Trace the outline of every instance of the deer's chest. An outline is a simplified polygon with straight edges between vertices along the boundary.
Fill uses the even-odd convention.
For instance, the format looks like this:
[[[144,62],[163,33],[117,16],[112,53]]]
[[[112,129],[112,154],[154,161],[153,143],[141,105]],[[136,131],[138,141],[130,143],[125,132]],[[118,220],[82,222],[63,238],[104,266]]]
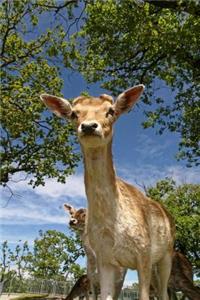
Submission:
[[[92,224],[94,225],[88,227],[89,232],[89,237],[91,245],[95,252],[97,257],[101,257],[105,262],[107,261],[112,263],[113,265],[126,267],[128,266],[134,269],[136,268],[136,258],[141,251],[146,251],[149,246],[149,240],[147,232],[145,230],[137,220],[132,220],[131,224],[124,216],[122,219],[121,214],[116,213],[115,219],[105,218],[103,222],[97,222]]]

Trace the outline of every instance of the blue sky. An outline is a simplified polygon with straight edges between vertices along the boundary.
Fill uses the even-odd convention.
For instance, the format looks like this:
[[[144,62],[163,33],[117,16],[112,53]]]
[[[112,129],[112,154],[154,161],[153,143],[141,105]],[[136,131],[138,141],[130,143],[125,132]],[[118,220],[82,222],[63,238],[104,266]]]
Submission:
[[[172,176],[179,184],[189,182],[193,183],[199,181],[199,169],[195,168],[186,168],[183,162],[177,162],[174,156],[177,150],[178,137],[174,134],[166,133],[162,136],[156,135],[154,130],[150,129],[144,130],[141,125],[142,120],[144,120],[143,109],[143,105],[141,104],[130,113],[122,116],[118,121],[115,127],[113,146],[114,161],[116,168],[117,174],[141,189],[143,185],[148,186],[163,178]],[[68,218],[63,209],[63,203],[67,202],[77,207],[86,207],[86,201],[83,180],[83,166],[81,161],[79,166],[76,170],[74,175],[67,178],[66,184],[61,184],[52,179],[47,179],[45,186],[41,186],[34,189],[27,184],[27,180],[23,180],[16,183],[9,184],[15,195],[11,200],[6,207],[1,209],[1,218],[0,237],[1,241],[7,240],[12,248],[19,240],[23,241],[27,240],[31,246],[34,240],[38,235],[39,230],[55,229],[70,234],[67,226]],[[101,89],[98,84],[88,86],[80,74],[65,73],[63,74],[64,82],[65,80],[63,93],[66,98],[72,98],[78,96],[83,90],[89,90],[90,94],[95,96],[106,91]],[[128,272],[126,278],[125,285],[129,284],[137,280],[136,272]],[[6,204],[8,197],[7,192],[2,190],[1,195],[1,207]],[[25,178],[24,173],[16,176],[15,181]],[[84,265],[85,260],[81,258],[80,263]]]
[[[34,189],[27,184],[28,180],[20,180],[25,178],[25,174],[19,174],[15,176],[15,182],[11,182],[10,185],[14,193],[14,197],[6,205],[9,195],[7,191],[1,189],[0,234],[0,241],[8,240],[11,247],[14,247],[19,240],[27,240],[31,246],[34,240],[38,235],[39,230],[55,229],[69,234],[69,230],[67,226],[68,218],[63,209],[63,203],[67,202],[77,207],[86,207],[86,201],[83,180],[83,166],[81,161],[73,176],[68,177],[66,184],[61,184],[52,179],[47,179],[45,186],[41,186]],[[175,157],[178,147],[178,135],[169,133],[166,133],[161,136],[155,134],[155,129],[143,129],[141,124],[144,119],[144,104],[140,103],[131,113],[122,116],[116,123],[114,135],[113,148],[114,162],[118,176],[123,178],[142,189],[142,186],[154,185],[157,181],[166,177],[173,177],[178,184],[199,182],[200,172],[198,168],[186,168],[184,162],[177,162]],[[108,92],[100,88],[100,84],[87,84],[80,74],[73,73],[65,70],[61,73],[64,81],[63,95],[67,98],[72,98],[76,97],[83,91],[88,91],[91,95],[96,96],[102,93]],[[128,272],[124,285],[130,284],[137,280],[136,272]],[[166,97],[170,100],[173,96],[165,86],[160,91],[160,95]],[[81,264],[85,264],[85,260],[81,259]],[[160,84],[158,81],[154,84]]]

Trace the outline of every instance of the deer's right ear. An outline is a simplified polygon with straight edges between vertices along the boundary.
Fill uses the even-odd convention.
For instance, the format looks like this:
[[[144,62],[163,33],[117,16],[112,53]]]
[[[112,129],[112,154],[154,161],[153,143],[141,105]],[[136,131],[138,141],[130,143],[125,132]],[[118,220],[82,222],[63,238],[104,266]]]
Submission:
[[[139,85],[135,86],[125,91],[118,96],[114,105],[115,114],[117,117],[121,115],[121,114],[129,111],[135,104],[139,99],[140,95],[143,93],[145,86],[142,84]]]
[[[40,98],[48,108],[58,116],[61,117],[66,118],[70,118],[72,112],[72,108],[69,102],[66,100],[60,97],[53,96],[53,95],[46,94],[42,94],[41,93]]]
[[[70,205],[65,203],[63,206],[65,211],[67,211],[67,212],[71,214],[69,215],[72,215],[76,213],[76,209]]]

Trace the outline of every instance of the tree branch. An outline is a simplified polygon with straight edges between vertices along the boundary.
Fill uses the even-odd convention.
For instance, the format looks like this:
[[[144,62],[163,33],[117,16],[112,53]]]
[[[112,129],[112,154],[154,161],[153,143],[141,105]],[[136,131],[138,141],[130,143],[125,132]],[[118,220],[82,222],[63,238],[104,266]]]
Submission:
[[[22,197],[18,194],[14,194],[14,193],[10,187],[9,187],[7,183],[6,183],[4,187],[7,188],[10,194],[10,195],[7,200],[5,204],[2,206],[0,207],[2,208],[6,208],[8,205],[10,201],[14,195],[18,197]]]
[[[112,71],[116,72],[125,70],[127,71],[131,70],[132,71],[136,71],[140,69],[141,68],[139,64],[144,58],[145,55],[148,50],[149,49],[143,49],[145,50],[140,50],[136,51],[136,52],[121,63],[119,67],[114,67],[116,68],[106,70],[107,73],[110,74],[114,72]],[[131,63],[133,60],[134,62],[134,64],[132,66]],[[137,56],[140,55],[140,56],[138,59]]]
[[[161,54],[163,55],[158,56],[155,60],[144,68],[142,68],[143,70],[142,74],[140,78],[141,83],[144,83],[144,77],[145,77],[147,72],[156,66],[158,62],[165,58],[167,55],[165,54]]]
[[[167,8],[172,9],[179,11],[183,11],[196,16],[200,16],[200,6],[199,4],[194,2],[194,1],[185,0],[181,1],[175,0],[145,0],[143,1],[156,6],[163,8]]]
[[[10,26],[10,22],[8,14],[8,3],[9,5],[8,1],[5,6],[5,12],[7,20],[7,29],[6,29],[4,37],[2,39],[2,45],[1,56],[3,55],[5,48],[5,46],[7,38],[8,35],[10,30],[11,30]]]
[[[69,35],[70,30],[73,25],[76,24],[76,28],[78,32],[78,24],[86,8],[87,1],[86,3],[85,1],[85,4],[78,18],[77,16],[74,21],[70,24],[66,32],[65,37]]]
[[[10,31],[15,29],[17,24],[18,24],[18,23],[30,10],[29,6],[21,16],[19,14],[16,19],[16,15],[15,18],[12,18],[13,21],[13,19],[15,20],[12,25],[11,22],[11,20],[9,18],[8,8],[8,4],[10,4],[8,0],[7,2],[5,2],[7,5],[5,9],[5,11],[7,22],[7,28],[5,32],[4,37],[2,39],[2,46],[1,53],[0,55],[3,56],[5,50],[6,42],[8,35]]]
[[[66,1],[64,4],[60,5],[56,6],[58,5],[53,5],[41,4],[37,3],[37,5],[41,7],[45,7],[51,9],[55,9],[55,13],[57,13],[62,9],[68,6],[69,5],[75,3],[73,4],[77,4],[78,2],[78,0],[73,0],[69,1]]]
[[[25,53],[23,55],[16,57],[18,58],[12,59],[9,61],[7,61],[3,63],[2,64],[0,67],[2,68],[8,66],[8,65],[17,61],[25,58],[30,57],[34,58],[36,54],[34,53],[33,52],[43,46],[47,41],[47,39],[43,39],[45,40],[41,41],[41,43],[30,49]]]

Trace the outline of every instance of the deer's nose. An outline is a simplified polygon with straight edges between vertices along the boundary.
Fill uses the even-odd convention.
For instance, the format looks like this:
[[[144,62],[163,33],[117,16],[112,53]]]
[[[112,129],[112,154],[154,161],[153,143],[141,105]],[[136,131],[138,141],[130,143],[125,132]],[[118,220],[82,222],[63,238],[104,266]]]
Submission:
[[[84,133],[88,134],[92,134],[97,129],[98,125],[98,123],[94,122],[90,123],[82,123],[81,126],[81,131]]]
[[[75,225],[77,222],[77,220],[75,219],[71,219],[69,222],[70,227],[71,225]]]

